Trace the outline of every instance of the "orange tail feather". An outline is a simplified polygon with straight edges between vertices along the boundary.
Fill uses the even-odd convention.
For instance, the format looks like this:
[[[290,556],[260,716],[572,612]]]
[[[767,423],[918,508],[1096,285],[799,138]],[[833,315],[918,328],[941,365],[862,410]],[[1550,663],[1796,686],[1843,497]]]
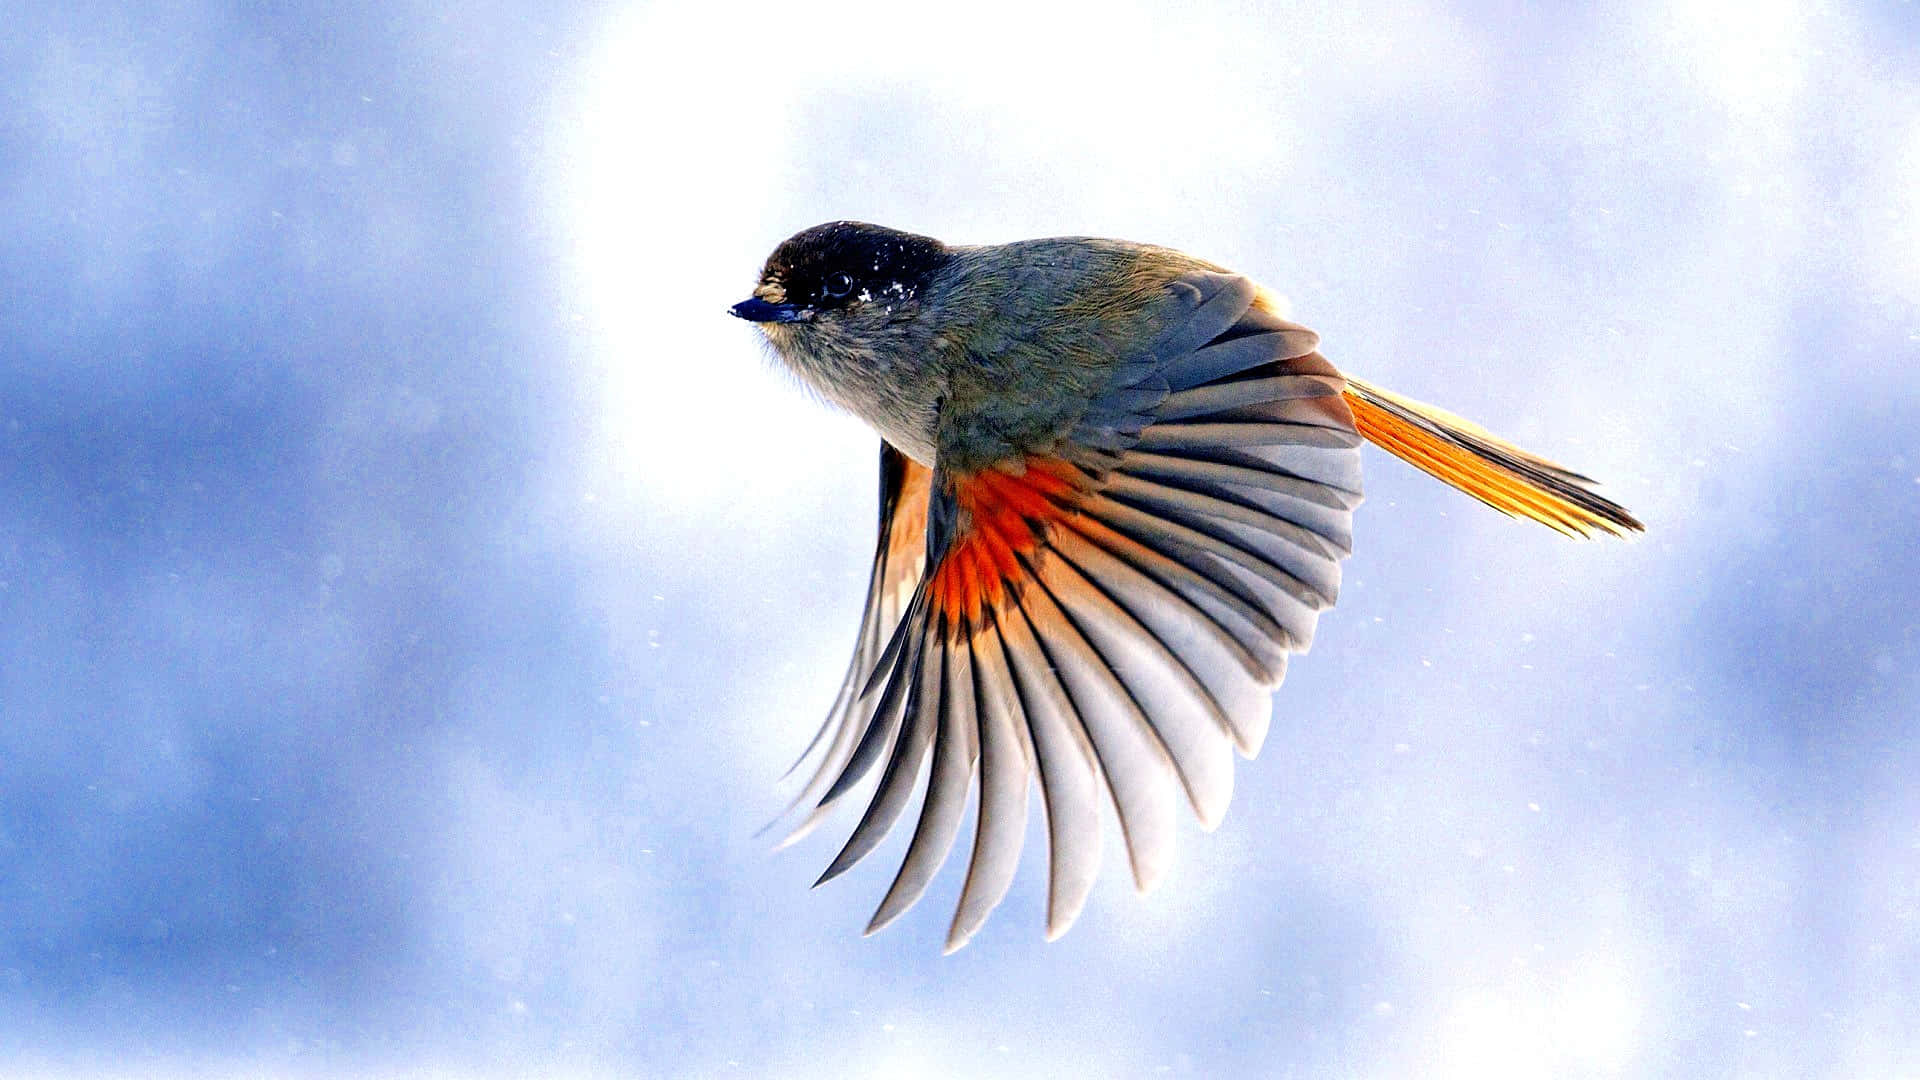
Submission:
[[[1436,408],[1395,395],[1350,377],[1344,395],[1361,436],[1410,464],[1510,516],[1530,518],[1567,535],[1585,537],[1601,532],[1618,535],[1645,530],[1643,525],[1623,507],[1593,492],[1593,480],[1506,443],[1472,424]]]

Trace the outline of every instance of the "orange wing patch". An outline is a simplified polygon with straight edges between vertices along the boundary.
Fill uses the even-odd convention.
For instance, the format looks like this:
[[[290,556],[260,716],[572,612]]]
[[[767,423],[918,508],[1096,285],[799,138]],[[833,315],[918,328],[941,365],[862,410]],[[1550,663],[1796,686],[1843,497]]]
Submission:
[[[933,612],[943,617],[950,628],[982,626],[986,613],[1003,605],[1029,573],[1022,562],[1031,560],[1040,549],[1053,522],[1068,514],[1089,480],[1078,468],[1057,458],[1033,456],[1023,459],[1019,473],[996,467],[955,475],[948,481],[958,512],[956,533],[929,580],[926,592]]]
[[[926,467],[907,458],[886,526],[887,559],[891,569],[884,587],[895,592],[894,601],[903,606],[918,582],[925,553],[925,535],[931,470]]]

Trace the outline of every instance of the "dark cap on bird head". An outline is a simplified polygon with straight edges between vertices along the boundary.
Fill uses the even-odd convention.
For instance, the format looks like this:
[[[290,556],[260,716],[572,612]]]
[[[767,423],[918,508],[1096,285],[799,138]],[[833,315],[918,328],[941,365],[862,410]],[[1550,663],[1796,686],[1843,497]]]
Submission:
[[[952,257],[946,246],[936,239],[855,221],[836,221],[805,229],[781,243],[765,263],[752,297],[732,307],[731,314],[755,322],[802,322],[811,320],[817,313],[841,308],[856,302],[899,301],[914,299],[932,276]]]

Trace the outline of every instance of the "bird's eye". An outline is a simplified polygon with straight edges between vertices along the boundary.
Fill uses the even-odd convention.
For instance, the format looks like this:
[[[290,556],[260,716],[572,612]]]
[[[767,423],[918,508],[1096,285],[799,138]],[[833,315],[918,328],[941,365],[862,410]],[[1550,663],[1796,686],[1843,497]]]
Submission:
[[[837,299],[846,297],[852,292],[853,282],[851,276],[843,272],[830,275],[823,282],[821,286],[822,295],[829,298]]]

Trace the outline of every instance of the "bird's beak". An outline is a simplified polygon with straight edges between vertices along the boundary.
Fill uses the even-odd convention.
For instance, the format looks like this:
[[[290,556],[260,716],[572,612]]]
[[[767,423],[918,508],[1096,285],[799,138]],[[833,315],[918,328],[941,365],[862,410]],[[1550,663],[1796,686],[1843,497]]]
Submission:
[[[735,305],[730,310],[734,316],[753,322],[787,323],[806,320],[808,313],[805,309],[790,303],[773,303],[755,296]]]

